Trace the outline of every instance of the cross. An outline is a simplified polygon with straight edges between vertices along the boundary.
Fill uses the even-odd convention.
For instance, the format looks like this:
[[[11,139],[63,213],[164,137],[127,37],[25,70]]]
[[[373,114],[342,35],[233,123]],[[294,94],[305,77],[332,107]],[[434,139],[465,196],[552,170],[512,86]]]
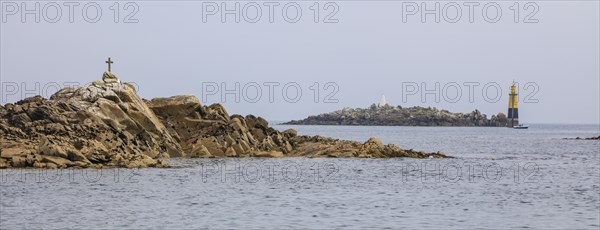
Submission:
[[[113,62],[110,57],[109,57],[107,61],[104,62],[108,64],[108,72],[111,72],[111,64],[113,64]]]

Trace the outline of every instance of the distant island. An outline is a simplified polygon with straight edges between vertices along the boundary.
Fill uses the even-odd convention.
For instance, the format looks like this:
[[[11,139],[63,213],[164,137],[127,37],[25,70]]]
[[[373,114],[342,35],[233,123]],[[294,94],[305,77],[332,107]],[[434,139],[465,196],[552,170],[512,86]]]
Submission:
[[[489,118],[484,114],[477,110],[467,113],[453,113],[446,110],[441,110],[429,107],[428,108],[415,106],[411,107],[392,106],[384,103],[373,104],[368,108],[345,108],[341,110],[309,117],[301,120],[293,120],[282,124],[289,125],[336,125],[359,126],[476,126],[503,127],[507,126],[508,119],[504,113],[500,113],[497,115],[493,115]]]
[[[569,140],[600,140],[600,136],[596,136],[598,137],[580,138],[582,137],[570,138],[564,138],[562,139]]]

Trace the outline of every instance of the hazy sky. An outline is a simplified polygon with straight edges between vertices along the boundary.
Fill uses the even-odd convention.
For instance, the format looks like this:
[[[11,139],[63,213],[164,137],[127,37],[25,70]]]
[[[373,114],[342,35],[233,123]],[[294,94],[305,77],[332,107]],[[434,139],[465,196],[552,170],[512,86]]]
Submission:
[[[435,23],[435,15],[425,15],[427,21],[423,24],[419,11],[414,15],[404,14],[407,22],[403,22],[403,3],[398,1],[355,1],[319,2],[319,23],[314,23],[315,1],[299,1],[297,5],[287,5],[287,18],[283,16],[282,9],[287,2],[274,2],[273,23],[269,23],[269,2],[240,2],[240,9],[246,12],[236,24],[234,14],[226,15],[226,22],[222,24],[220,11],[213,15],[203,14],[203,3],[198,1],[144,1],[126,6],[126,2],[119,2],[118,24],[114,22],[114,1],[98,1],[102,14],[97,23],[90,23],[95,17],[93,6],[88,5],[86,18],[81,13],[86,1],[74,7],[73,22],[69,22],[69,9],[64,2],[57,2],[63,13],[56,23],[48,23],[56,17],[56,5],[40,2],[40,22],[36,23],[34,14],[25,15],[27,22],[21,22],[21,12],[15,12],[14,5],[22,10],[21,2],[2,1],[1,46],[1,103],[13,102],[36,91],[47,97],[55,90],[55,84],[87,83],[100,79],[106,68],[105,59],[111,56],[114,62],[113,71],[122,81],[135,82],[142,97],[149,98],[192,93],[208,103],[222,102],[220,90],[214,95],[203,95],[203,85],[212,91],[215,84],[222,89],[222,82],[230,90],[240,83],[240,102],[235,102],[234,94],[227,94],[225,104],[230,114],[256,114],[271,120],[301,119],[307,116],[348,107],[366,107],[378,101],[382,94],[386,96],[388,103],[405,106],[430,106],[458,112],[467,112],[478,109],[489,115],[507,111],[509,85],[513,80],[520,83],[520,117],[524,123],[600,123],[600,25],[598,1],[544,1],[529,5],[519,1],[518,23],[514,23],[514,2],[505,1],[497,2],[503,13],[496,23],[486,22],[495,18],[494,7],[488,7],[486,19],[481,11],[487,1],[474,7],[473,23],[469,23],[469,7],[458,1],[462,14],[457,23],[449,23],[455,16],[456,5],[440,0],[440,9],[449,13],[440,16],[440,23]],[[440,101],[436,103],[434,94],[425,95],[424,102],[421,94],[407,95],[415,84],[420,88],[434,89],[437,81],[440,85]],[[123,23],[125,17],[137,7],[138,11],[130,19],[137,19],[138,23]],[[215,5],[222,9],[221,2],[204,2],[205,10],[212,10]],[[295,17],[294,6],[300,6],[302,14],[297,23],[291,23]],[[404,2],[405,10],[410,10],[424,2]],[[261,7],[262,17],[255,23],[250,23],[256,15],[256,6]],[[473,101],[469,101],[469,87],[464,84],[480,84],[473,88]],[[495,86],[502,86],[501,98],[496,98]],[[273,102],[269,101],[269,84],[274,88]],[[318,104],[315,100],[315,82],[319,83]],[[523,23],[529,14],[538,23]],[[295,85],[302,89],[302,97],[296,98]],[[227,1],[225,6],[233,10],[236,1]],[[256,98],[256,85],[261,87],[262,97]],[[456,85],[461,87],[462,97],[456,98]],[[427,0],[426,7],[433,10],[435,2]],[[34,9],[34,1],[28,1],[26,7]],[[331,13],[330,21],[338,23],[322,23]],[[322,103],[327,98],[333,103]],[[325,97],[333,92],[333,97]]]

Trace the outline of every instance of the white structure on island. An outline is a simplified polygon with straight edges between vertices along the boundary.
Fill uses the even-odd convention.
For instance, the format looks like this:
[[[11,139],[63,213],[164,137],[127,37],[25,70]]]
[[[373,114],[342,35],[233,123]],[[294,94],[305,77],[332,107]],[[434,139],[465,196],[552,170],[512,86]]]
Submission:
[[[384,95],[382,95],[380,99],[380,101],[378,105],[378,107],[385,107],[383,106],[387,105],[386,99]]]

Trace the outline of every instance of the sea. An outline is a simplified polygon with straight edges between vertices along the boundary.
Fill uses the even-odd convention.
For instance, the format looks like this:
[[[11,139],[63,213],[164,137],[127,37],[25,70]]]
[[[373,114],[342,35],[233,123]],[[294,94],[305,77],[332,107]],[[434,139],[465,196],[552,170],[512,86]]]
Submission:
[[[0,229],[7,229],[227,229],[368,229],[470,229],[474,228],[493,229],[520,228],[547,229],[600,229],[600,141],[571,139],[578,137],[600,136],[600,125],[533,124],[526,130],[491,127],[370,127],[348,126],[298,126],[274,125],[279,131],[294,127],[300,135],[318,135],[360,141],[373,137],[403,148],[429,152],[440,151],[455,158],[435,159],[280,158],[170,159],[172,169],[65,169],[61,170],[17,169],[0,169]]]

